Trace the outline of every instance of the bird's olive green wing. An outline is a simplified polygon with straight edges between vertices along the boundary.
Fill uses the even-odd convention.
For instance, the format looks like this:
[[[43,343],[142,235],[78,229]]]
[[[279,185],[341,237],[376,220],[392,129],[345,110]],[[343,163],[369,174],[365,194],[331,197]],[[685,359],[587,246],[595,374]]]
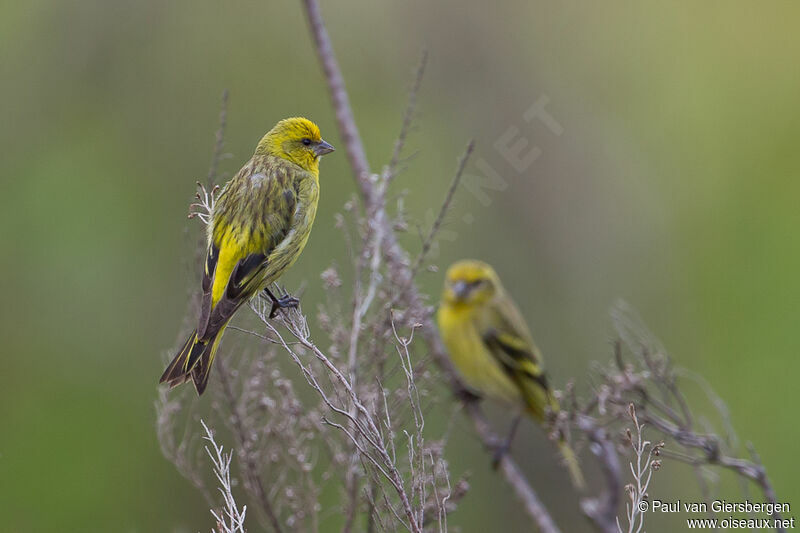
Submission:
[[[251,162],[226,186],[215,207],[211,237],[203,277],[203,298],[198,330],[199,338],[212,338],[228,321],[238,308],[262,288],[264,283],[270,281],[270,268],[271,254],[290,234],[299,204],[294,184],[294,175],[291,170],[276,164],[267,162],[260,164]],[[223,283],[224,291],[216,303],[212,297],[216,283]],[[219,263],[220,258],[238,258],[232,267],[223,268]],[[237,232],[238,239],[225,239],[226,232]],[[226,250],[225,247],[239,246],[243,241],[242,249]]]
[[[551,403],[549,385],[538,349],[535,345],[521,315],[512,302],[505,296],[497,303],[489,306],[481,320],[481,337],[488,351],[496,360],[512,381],[518,385],[530,409],[541,418],[545,404]]]

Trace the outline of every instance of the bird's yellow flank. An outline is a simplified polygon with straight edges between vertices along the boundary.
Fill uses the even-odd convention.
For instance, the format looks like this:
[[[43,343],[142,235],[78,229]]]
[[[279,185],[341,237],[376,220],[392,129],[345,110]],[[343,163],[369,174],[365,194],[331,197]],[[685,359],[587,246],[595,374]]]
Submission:
[[[437,318],[441,336],[453,363],[466,385],[476,394],[517,406],[537,421],[544,422],[547,406],[554,412],[558,412],[558,404],[548,383],[541,355],[522,316],[492,267],[484,262],[472,260],[463,260],[455,263],[448,269]],[[583,478],[575,457],[567,442],[562,438],[559,442],[559,448],[566,461],[575,486],[583,486]]]
[[[296,261],[308,240],[316,213],[319,195],[319,163],[321,156],[333,151],[333,147],[322,139],[318,127],[308,119],[297,117],[280,121],[259,142],[253,156],[221,190],[213,210],[207,232],[208,244],[202,282],[202,304],[197,327],[163,374],[160,381],[175,386],[191,379],[200,395],[205,390],[213,360],[226,325],[239,307],[260,291],[265,289]],[[290,298],[277,299],[267,291],[273,301],[273,313],[277,308],[297,305],[297,300]]]

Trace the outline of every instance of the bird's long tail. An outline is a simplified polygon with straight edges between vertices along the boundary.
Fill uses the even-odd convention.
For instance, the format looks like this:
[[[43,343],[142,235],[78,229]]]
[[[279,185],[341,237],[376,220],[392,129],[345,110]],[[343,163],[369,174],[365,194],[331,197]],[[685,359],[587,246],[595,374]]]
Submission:
[[[577,458],[572,449],[565,439],[561,438],[558,443],[558,447],[568,471],[573,484],[578,489],[583,489],[585,486],[585,481],[580,467]]]
[[[541,423],[545,422],[547,418],[545,410],[543,406],[548,405],[554,415],[558,413],[559,409],[559,405],[547,384],[543,374],[538,381],[530,381],[531,385],[526,391],[526,396],[528,411],[530,416]],[[577,457],[567,441],[562,431],[559,429],[557,445],[574,487],[581,490],[585,487],[585,482]]]
[[[192,332],[188,339],[168,366],[161,377],[159,383],[168,383],[171,388],[186,382],[192,380],[199,396],[203,393],[207,385],[211,367],[223,333],[224,327],[212,337],[207,339],[198,339],[196,331]]]

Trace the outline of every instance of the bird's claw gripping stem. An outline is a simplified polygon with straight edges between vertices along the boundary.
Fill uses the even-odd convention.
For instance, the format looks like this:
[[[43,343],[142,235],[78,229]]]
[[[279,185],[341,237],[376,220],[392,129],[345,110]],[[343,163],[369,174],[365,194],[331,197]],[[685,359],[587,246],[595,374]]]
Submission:
[[[277,299],[267,287],[264,291],[272,301],[272,305],[269,317],[270,319],[274,318],[280,309],[292,308],[296,308],[299,306],[300,300],[287,294]]]
[[[506,439],[501,443],[497,444],[493,447],[492,460],[492,468],[496,471],[499,467],[500,463],[504,456],[508,454],[510,450],[510,441]]]
[[[496,470],[499,466],[502,459],[505,455],[509,453],[511,445],[522,417],[521,415],[517,415],[512,422],[508,437],[498,444],[494,445],[494,449],[492,463],[492,467]]]

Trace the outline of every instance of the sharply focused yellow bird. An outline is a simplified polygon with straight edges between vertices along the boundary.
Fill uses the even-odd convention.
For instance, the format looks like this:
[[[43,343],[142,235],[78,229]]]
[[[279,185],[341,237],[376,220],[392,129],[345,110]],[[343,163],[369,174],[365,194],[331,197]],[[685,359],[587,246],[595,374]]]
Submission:
[[[503,287],[497,274],[491,266],[481,261],[463,260],[455,263],[448,269],[437,318],[441,335],[450,357],[465,384],[476,394],[518,406],[539,423],[544,423],[547,406],[554,413],[560,409],[545,374],[541,354],[536,346],[521,314]],[[558,444],[575,487],[583,487],[584,480],[575,455],[562,435]],[[512,428],[509,443],[516,428],[518,417]]]
[[[202,283],[202,303],[197,327],[159,379],[173,387],[192,379],[199,396],[205,390],[214,357],[227,324],[239,307],[263,289],[273,301],[271,318],[279,308],[296,307],[300,301],[288,296],[276,298],[267,287],[295,262],[307,243],[316,213],[319,195],[319,162],[321,157],[335,149],[321,138],[319,128],[308,119],[296,117],[280,121],[259,142],[253,156],[221,190],[210,217],[207,234],[207,250]]]

